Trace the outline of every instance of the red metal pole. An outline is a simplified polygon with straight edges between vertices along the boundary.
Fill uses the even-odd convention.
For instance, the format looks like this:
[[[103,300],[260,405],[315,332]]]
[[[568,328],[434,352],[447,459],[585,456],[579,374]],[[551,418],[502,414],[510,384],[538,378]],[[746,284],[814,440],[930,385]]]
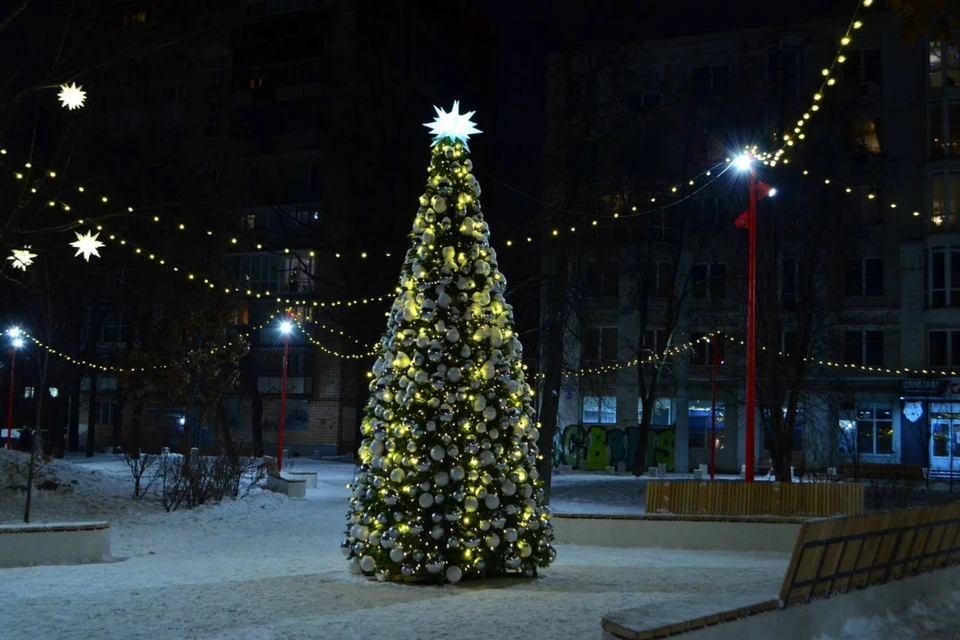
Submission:
[[[717,384],[717,368],[719,361],[719,352],[716,345],[717,336],[711,337],[711,346],[713,347],[712,378],[712,396],[711,429],[711,445],[710,468],[710,476],[711,480],[715,479],[716,443],[716,406]]]
[[[283,441],[285,421],[285,407],[286,397],[288,361],[289,339],[289,332],[284,335],[284,351],[282,367],[280,412],[278,432],[278,441],[277,468],[278,472],[282,469],[283,451]]]
[[[756,435],[755,412],[756,326],[756,256],[757,234],[757,184],[755,168],[751,166],[749,178],[749,201],[748,224],[749,241],[748,260],[748,291],[747,298],[748,306],[747,329],[746,413],[745,472],[745,482],[754,482],[755,439]]]
[[[8,427],[7,432],[6,447],[8,450],[12,449],[12,435],[13,415],[14,393],[15,370],[16,354],[16,348],[10,348],[11,358],[11,366],[9,392],[8,407],[8,416],[7,423]]]

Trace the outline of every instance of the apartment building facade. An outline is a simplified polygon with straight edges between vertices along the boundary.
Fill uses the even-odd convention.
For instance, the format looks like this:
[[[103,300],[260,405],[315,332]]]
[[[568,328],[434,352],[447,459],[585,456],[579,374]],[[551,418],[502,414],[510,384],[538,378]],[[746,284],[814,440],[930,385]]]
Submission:
[[[567,332],[565,368],[581,373],[564,377],[557,425],[559,461],[599,468],[621,462],[633,468],[643,404],[634,359],[667,355],[652,408],[646,465],[662,462],[683,473],[709,462],[715,424],[717,471],[736,473],[745,462],[744,355],[747,262],[746,233],[733,224],[746,205],[747,183],[723,163],[747,145],[781,145],[777,132],[792,133],[795,120],[807,118],[804,138],[788,150],[789,165],[758,168],[758,175],[781,192],[760,204],[759,311],[762,352],[793,353],[799,332],[806,332],[803,375],[779,389],[797,388],[794,464],[808,472],[851,460],[923,464],[940,473],[955,469],[958,441],[954,341],[960,321],[951,293],[952,264],[960,265],[953,186],[960,185],[953,115],[960,118],[957,47],[936,41],[905,45],[892,16],[876,12],[858,30],[816,112],[808,109],[847,25],[848,17],[665,39],[559,53],[551,57],[546,158],[552,169],[543,199],[562,207],[598,216],[598,231],[571,253],[568,289],[584,302]],[[636,210],[648,218],[642,239],[631,244],[615,226]],[[832,230],[820,243],[837,245],[815,268],[810,233]],[[766,468],[765,415],[757,418],[756,462]],[[678,184],[677,204],[658,210],[651,198],[667,199]],[[771,358],[760,376],[778,375],[778,361]],[[644,294],[636,297],[637,272],[643,272]],[[724,337],[709,343],[701,340],[716,331]]]
[[[266,451],[276,447],[280,414],[284,343],[277,316],[291,311],[301,326],[289,336],[284,445],[301,455],[346,453],[356,448],[366,360],[359,359],[383,329],[376,305],[330,304],[381,296],[391,290],[404,250],[393,243],[409,222],[388,212],[414,207],[422,175],[408,160],[411,139],[430,107],[457,94],[461,82],[477,81],[476,94],[492,93],[492,74],[482,61],[491,57],[492,32],[488,23],[467,3],[422,1],[375,3],[377,8],[344,1],[233,0],[196,6],[182,22],[149,5],[119,17],[114,38],[125,41],[159,29],[185,41],[150,66],[130,70],[130,83],[113,82],[99,125],[115,151],[106,152],[118,170],[132,160],[118,152],[135,148],[139,161],[154,161],[161,169],[190,179],[168,178],[165,188],[181,195],[175,211],[201,230],[199,238],[173,237],[165,248],[196,265],[217,282],[245,291],[236,330],[250,336],[251,352],[241,364],[241,386],[225,400],[226,417],[234,443],[251,443],[260,430]],[[84,378],[77,415],[81,429],[96,424],[98,448],[116,445],[117,424],[128,429],[131,418],[115,375],[99,375],[92,404],[89,377]],[[87,324],[86,334],[99,334],[86,342],[102,358],[128,345],[129,322],[118,291]],[[185,417],[156,405],[149,418],[165,443],[180,447]],[[454,27],[464,33],[462,49],[453,54],[435,36]],[[212,445],[214,433],[211,425],[198,425],[199,445]]]

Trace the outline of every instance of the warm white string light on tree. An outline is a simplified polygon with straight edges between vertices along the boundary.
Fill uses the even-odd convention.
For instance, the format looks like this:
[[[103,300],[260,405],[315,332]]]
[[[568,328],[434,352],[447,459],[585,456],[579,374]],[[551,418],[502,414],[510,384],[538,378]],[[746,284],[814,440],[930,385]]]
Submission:
[[[382,580],[431,579],[455,584],[462,578],[512,572],[533,575],[555,559],[549,515],[536,466],[539,432],[532,403],[533,391],[524,379],[521,344],[513,328],[512,308],[504,299],[506,280],[500,271],[478,200],[480,192],[466,144],[475,124],[455,106],[427,125],[434,134],[428,183],[413,225],[412,243],[401,270],[400,284],[371,374],[370,395],[361,425],[360,467],[354,480],[343,549],[351,570]]]

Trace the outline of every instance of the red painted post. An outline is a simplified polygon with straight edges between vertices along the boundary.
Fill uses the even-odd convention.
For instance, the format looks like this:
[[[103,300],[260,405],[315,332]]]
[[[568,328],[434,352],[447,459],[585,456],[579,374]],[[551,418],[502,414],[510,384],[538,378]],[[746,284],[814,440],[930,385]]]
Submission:
[[[283,453],[283,441],[285,421],[285,409],[287,381],[289,341],[289,331],[284,333],[284,352],[282,366],[280,413],[278,431],[278,441],[277,468],[278,472],[282,469]]]
[[[748,231],[749,235],[748,266],[748,295],[747,342],[746,401],[745,482],[754,482],[755,470],[754,466],[756,429],[755,421],[756,343],[756,256],[757,234],[757,184],[755,168],[751,164],[749,179],[749,194]]]

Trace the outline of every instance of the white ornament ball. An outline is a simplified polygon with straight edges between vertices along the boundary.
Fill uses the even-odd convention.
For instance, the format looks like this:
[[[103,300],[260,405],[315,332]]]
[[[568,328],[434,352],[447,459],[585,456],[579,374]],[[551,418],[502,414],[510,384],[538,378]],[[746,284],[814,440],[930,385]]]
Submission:
[[[423,508],[428,508],[434,504],[434,498],[432,494],[428,493],[424,493],[419,496],[418,501],[419,505]]]
[[[504,530],[504,537],[507,542],[515,542],[518,538],[518,531],[513,528],[508,528]]]
[[[486,536],[485,541],[487,545],[490,549],[494,549],[499,545],[501,541],[499,536],[495,533],[492,533]]]
[[[442,446],[438,445],[432,447],[430,451],[430,457],[435,461],[440,461],[444,458],[445,454],[445,450]]]
[[[360,561],[360,567],[363,572],[369,572],[373,571],[376,565],[375,560],[372,556],[363,556]]]
[[[395,483],[401,483],[405,479],[406,475],[402,468],[397,467],[393,469],[390,473],[390,480]]]
[[[499,497],[492,494],[488,494],[484,500],[484,503],[487,508],[492,510],[497,508],[500,503]]]
[[[406,554],[399,547],[395,547],[390,550],[389,556],[392,561],[397,563],[401,562],[404,558]]]
[[[471,512],[475,512],[479,507],[479,501],[476,497],[472,496],[468,496],[464,501],[464,507],[466,511]]]
[[[460,568],[456,566],[449,566],[446,571],[446,577],[452,584],[456,584],[461,580],[462,576],[462,572]]]
[[[455,343],[460,340],[460,336],[459,332],[456,327],[451,327],[446,333],[446,340],[451,343]]]
[[[526,558],[531,555],[533,550],[531,546],[525,542],[521,542],[518,546],[520,553],[521,557]]]
[[[508,480],[503,483],[502,487],[502,491],[503,495],[508,496],[512,496],[516,493],[517,489],[516,485],[512,482]]]
[[[449,484],[450,478],[449,474],[444,471],[440,471],[435,475],[434,479],[437,486],[443,487]]]
[[[462,480],[465,476],[465,472],[462,467],[456,466],[450,470],[450,477],[454,482],[458,482]]]
[[[360,564],[360,560],[356,557],[352,557],[348,562],[348,569],[351,573],[355,574],[359,574],[363,571]]]

